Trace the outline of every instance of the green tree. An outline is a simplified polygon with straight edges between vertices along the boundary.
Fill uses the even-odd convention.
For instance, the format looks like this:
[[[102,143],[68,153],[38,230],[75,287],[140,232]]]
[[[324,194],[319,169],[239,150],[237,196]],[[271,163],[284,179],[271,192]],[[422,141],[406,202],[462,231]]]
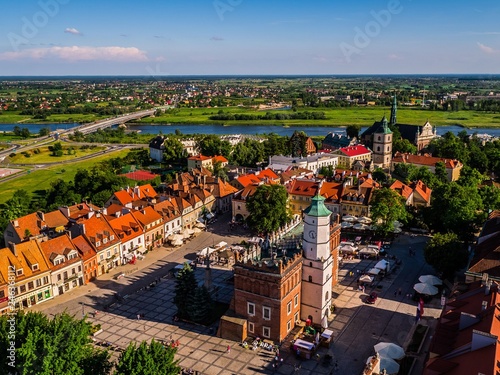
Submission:
[[[346,128],[346,135],[350,138],[355,138],[359,139],[359,133],[361,129],[361,126],[359,125],[348,125]]]
[[[124,352],[120,356],[115,370],[114,375],[175,375],[179,374],[181,369],[174,358],[176,352],[176,348],[166,347],[153,339],[149,345],[144,341],[137,347],[135,343],[130,343]]]
[[[468,253],[466,248],[455,233],[436,233],[433,237],[426,245],[424,251],[425,260],[429,264],[438,272],[443,273],[444,278],[452,278],[455,272],[459,270],[466,265],[468,257]]]
[[[388,188],[382,188],[375,191],[371,203],[371,217],[373,220],[377,231],[385,236],[394,230],[394,221],[398,220],[401,221],[406,221],[406,212],[404,200],[396,191]]]
[[[22,128],[20,136],[25,139],[29,138],[31,134],[28,128]]]
[[[209,156],[222,155],[227,158],[231,154],[232,148],[231,144],[227,141],[223,140],[218,136],[214,134],[203,135],[198,141],[197,144],[199,150],[202,155]]]
[[[174,302],[177,308],[177,314],[179,318],[184,319],[190,319],[190,314],[191,300],[187,297],[193,294],[197,287],[197,282],[193,270],[188,263],[185,263],[182,269],[177,273],[176,280]]]
[[[278,155],[290,155],[291,153],[290,149],[290,145],[287,137],[283,137],[272,133],[267,135],[267,139],[263,142],[264,148],[264,160],[268,160],[269,156]]]
[[[438,184],[443,183],[447,183],[448,181],[448,177],[446,169],[445,163],[441,161],[435,164],[435,171],[436,183]]]
[[[483,182],[484,178],[484,176],[477,170],[466,165],[461,169],[460,174],[460,176],[457,182],[459,184],[465,186],[476,187],[476,188]]]
[[[493,185],[484,185],[479,190],[479,194],[481,197],[484,209],[487,213],[491,211],[500,209],[500,189]]]
[[[198,323],[205,324],[209,321],[212,316],[214,308],[214,304],[209,292],[205,286],[201,286],[196,288],[194,292],[190,294],[190,303],[188,307],[188,314],[191,321]]]
[[[41,137],[50,135],[50,128],[46,127],[42,128],[41,128],[39,132],[39,136]]]
[[[408,140],[406,139],[393,137],[393,148],[392,146],[393,153],[397,152],[415,154],[417,153],[417,147]]]
[[[383,183],[387,181],[387,174],[380,168],[378,168],[372,173],[373,179],[380,183]]]
[[[13,368],[8,365],[8,361],[2,361],[0,365],[0,373],[6,374],[10,373],[46,375],[58,374],[93,375],[108,375],[112,365],[109,360],[110,356],[108,352],[97,349],[93,346],[91,338],[92,330],[92,324],[84,320],[78,320],[65,313],[49,318],[40,312],[30,312],[26,314],[20,313],[14,316],[16,331],[15,343],[16,347],[16,354]],[[7,349],[10,344],[8,337],[8,332],[10,325],[6,320],[11,317],[3,316],[0,319],[0,348],[4,353],[8,353]]]
[[[182,144],[178,139],[173,137],[170,137],[165,139],[164,146],[165,144],[165,149],[163,153],[163,157],[166,162],[175,161],[179,160],[183,156],[184,152],[184,148]]]
[[[61,142],[55,142],[53,145],[48,147],[51,152],[52,156],[62,156],[63,154],[63,148]]]
[[[226,168],[221,165],[223,164],[219,161],[215,161],[213,164],[213,175],[222,179],[225,181],[229,180],[226,172]]]
[[[247,219],[248,225],[259,233],[270,233],[276,231],[290,220],[290,214],[287,205],[287,192],[284,186],[278,185],[259,185],[254,194],[247,199],[247,209],[250,215]]]

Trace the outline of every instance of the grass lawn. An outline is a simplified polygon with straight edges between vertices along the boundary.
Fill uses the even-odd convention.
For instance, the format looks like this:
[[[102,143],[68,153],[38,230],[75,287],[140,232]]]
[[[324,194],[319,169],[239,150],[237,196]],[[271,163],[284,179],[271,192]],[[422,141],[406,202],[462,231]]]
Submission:
[[[103,116],[92,114],[53,114],[49,116],[44,120],[38,119],[34,119],[28,115],[22,115],[17,112],[3,112],[0,116],[0,123],[9,123],[13,124],[18,123],[21,128],[23,123],[73,123],[92,122],[97,120],[106,118],[111,116]]]
[[[259,115],[266,112],[279,113],[289,113],[285,110],[261,111],[252,108],[238,107],[225,107],[223,108],[184,108],[174,109],[154,118],[149,117],[142,119],[140,123],[205,124],[246,125],[255,125],[260,124],[297,126],[301,125],[322,126],[344,126],[354,124],[365,126],[371,125],[375,121],[379,121],[385,114],[388,118],[390,114],[390,107],[360,107],[338,108],[299,108],[297,112],[310,111],[324,112],[327,119],[315,120],[261,120],[239,121],[219,121],[210,120],[209,116],[216,115],[220,109],[226,113],[235,113]],[[432,111],[424,109],[403,107],[398,109],[397,118],[399,123],[422,125],[428,120],[434,125],[458,125],[466,127],[500,127],[500,114],[469,111]]]
[[[114,157],[123,157],[128,154],[129,150],[123,150],[100,156],[92,159],[74,163],[54,166],[43,170],[31,170],[30,174],[18,178],[4,183],[0,182],[0,204],[5,202],[12,197],[13,194],[16,190],[23,189],[35,195],[37,191],[48,189],[51,185],[51,182],[57,179],[61,179],[65,181],[72,181],[78,169],[84,169],[89,168],[101,161]]]
[[[80,146],[71,145],[70,143],[62,143],[64,153],[61,157],[52,156],[49,150],[48,146],[43,146],[39,147],[40,152],[39,154],[35,154],[33,149],[25,152],[26,153],[18,153],[14,156],[9,158],[9,163],[20,164],[35,164],[52,163],[65,161],[93,154],[104,150],[104,147],[97,147],[93,148],[81,149]],[[67,150],[71,147],[73,147],[75,151],[75,154],[68,155]],[[29,157],[25,155],[29,155]]]

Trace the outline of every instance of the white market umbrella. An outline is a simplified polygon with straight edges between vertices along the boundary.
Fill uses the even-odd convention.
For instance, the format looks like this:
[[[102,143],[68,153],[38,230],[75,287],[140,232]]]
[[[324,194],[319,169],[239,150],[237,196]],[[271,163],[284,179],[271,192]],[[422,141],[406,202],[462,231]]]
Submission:
[[[414,291],[415,289],[418,293],[426,295],[434,295],[438,293],[438,289],[434,286],[426,283],[418,283],[414,285]]]
[[[203,229],[206,228],[206,225],[200,222],[197,222],[195,225],[196,229],[197,228]]]
[[[391,374],[397,374],[399,371],[400,366],[397,362],[390,358],[386,357],[380,357],[377,364],[373,370],[377,373],[381,373],[384,369],[386,370],[386,374],[390,375]],[[373,357],[369,357],[366,362],[367,364],[371,362]]]
[[[196,227],[193,229],[193,233],[196,234],[201,233],[202,231],[200,228]]]
[[[373,277],[368,275],[362,275],[359,279],[360,282],[369,283],[373,282]]]
[[[190,233],[188,229],[185,229],[179,234],[183,236],[183,239],[186,239],[190,238],[193,233]]]
[[[353,226],[354,225],[350,222],[342,222],[341,224],[341,228],[352,228]]]
[[[350,215],[346,215],[342,217],[342,221],[351,222],[356,221],[357,218],[354,216]]]
[[[436,276],[432,275],[423,275],[419,277],[419,281],[423,283],[426,283],[432,285],[442,285],[442,281]]]
[[[384,260],[380,260],[375,266],[375,268],[382,270],[386,270],[387,268],[388,262]]]
[[[376,268],[373,268],[369,270],[368,273],[369,274],[374,275],[378,275],[380,273],[380,269]]]
[[[181,234],[172,234],[170,235],[166,238],[170,241],[183,240],[184,238],[185,237]]]
[[[354,253],[357,251],[357,247],[356,247],[349,245],[345,245],[340,248],[340,250],[341,252]]]
[[[393,343],[384,342],[380,342],[374,346],[374,350],[382,357],[387,357],[393,359],[398,360],[402,359],[405,355],[405,352],[403,348]]]
[[[376,248],[370,247],[365,247],[359,251],[360,254],[377,255],[379,252]]]
[[[174,246],[181,246],[183,244],[183,240],[179,239],[173,241],[170,243]]]
[[[361,230],[365,230],[369,229],[369,226],[364,224],[358,223],[353,226],[353,229]]]
[[[364,216],[357,218],[357,222],[363,224],[370,224],[372,223],[372,219]]]

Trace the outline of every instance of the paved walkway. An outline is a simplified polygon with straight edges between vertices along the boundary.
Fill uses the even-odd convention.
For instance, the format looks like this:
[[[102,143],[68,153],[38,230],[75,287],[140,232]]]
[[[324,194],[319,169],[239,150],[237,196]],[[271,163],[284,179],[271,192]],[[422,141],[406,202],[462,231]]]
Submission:
[[[416,303],[406,297],[419,275],[432,272],[423,259],[423,248],[426,238],[401,236],[388,252],[403,260],[401,266],[388,277],[377,283],[363,294],[357,290],[357,270],[364,271],[372,267],[376,261],[355,259],[345,262],[339,273],[340,282],[334,289],[336,306],[334,317],[329,326],[334,332],[334,342],[330,349],[322,348],[318,349],[319,359],[298,361],[286,342],[279,351],[284,362],[277,368],[273,367],[274,353],[261,349],[255,351],[243,348],[237,343],[214,337],[215,328],[171,321],[176,310],[173,301],[175,279],[164,277],[170,268],[193,256],[194,251],[221,240],[231,243],[238,242],[239,237],[221,237],[205,232],[188,245],[174,251],[159,250],[147,255],[143,264],[151,263],[143,270],[137,270],[132,275],[120,280],[112,280],[112,273],[90,285],[36,307],[48,313],[56,313],[65,309],[70,313],[81,314],[83,308],[90,321],[100,324],[103,331],[96,336],[97,340],[109,342],[118,348],[125,348],[130,341],[169,340],[179,340],[180,346],[176,357],[182,367],[195,370],[202,374],[311,374],[358,374],[362,372],[366,358],[373,354],[373,346],[380,341],[389,341],[404,346],[415,324]],[[217,300],[229,303],[233,292],[230,269],[217,267],[212,270],[213,285],[219,288]],[[434,317],[439,315],[440,306],[425,305],[425,317],[420,323],[432,325]],[[379,292],[379,298],[373,306],[364,304],[364,299],[371,290]],[[116,290],[127,297],[120,303],[116,303],[106,310],[101,307],[110,303]],[[205,269],[199,266],[195,272],[199,283],[203,282]],[[419,374],[425,352],[418,358],[414,374]],[[323,358],[327,353],[334,357],[331,365],[323,364]],[[415,257],[410,257],[407,250],[410,243],[417,253]],[[135,266],[127,265],[118,270],[132,270]],[[332,365],[336,360],[338,364],[338,372]],[[154,280],[159,282],[153,287],[148,287]],[[228,345],[232,347],[230,353],[225,352]],[[137,319],[138,314],[144,314],[144,318]],[[97,316],[93,314],[93,310],[98,310]],[[349,276],[350,271],[354,271],[354,276]],[[117,358],[119,353],[115,352],[113,357]],[[397,291],[401,287],[401,296]]]

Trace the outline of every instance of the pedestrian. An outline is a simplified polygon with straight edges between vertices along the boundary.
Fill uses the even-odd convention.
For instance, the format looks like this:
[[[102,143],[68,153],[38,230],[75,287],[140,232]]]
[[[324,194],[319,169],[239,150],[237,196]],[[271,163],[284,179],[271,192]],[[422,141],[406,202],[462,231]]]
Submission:
[[[398,290],[398,295],[401,295],[402,294],[402,290],[400,287]]]
[[[140,320],[140,314],[137,314],[137,320]]]
[[[362,288],[362,293],[365,293],[365,285],[363,285]]]
[[[227,353],[230,354],[231,349],[229,344],[227,347]]]
[[[397,290],[394,291],[394,296],[397,296]]]

